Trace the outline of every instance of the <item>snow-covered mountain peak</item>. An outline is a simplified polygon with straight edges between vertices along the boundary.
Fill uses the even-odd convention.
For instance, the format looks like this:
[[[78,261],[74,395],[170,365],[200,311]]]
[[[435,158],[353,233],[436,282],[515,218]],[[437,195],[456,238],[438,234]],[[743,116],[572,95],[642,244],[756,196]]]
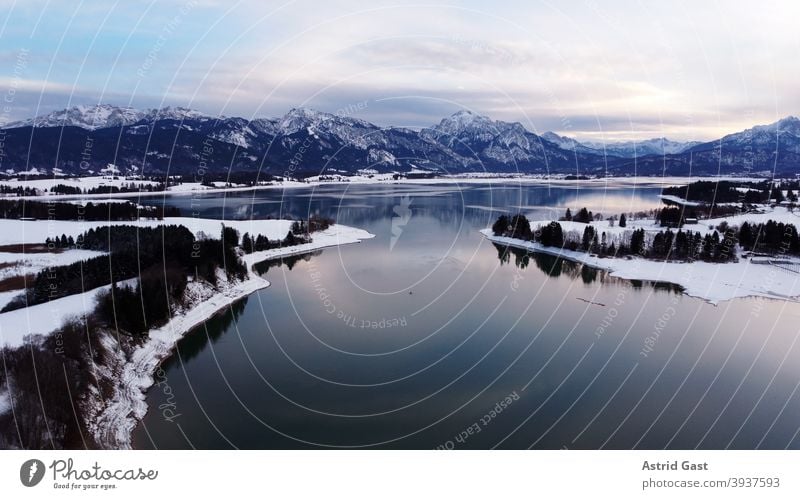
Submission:
[[[292,134],[304,129],[310,129],[316,132],[333,133],[331,134],[343,136],[352,134],[354,129],[365,129],[376,130],[378,127],[360,119],[323,112],[308,108],[293,108],[277,121],[277,129],[279,132],[287,135]]]
[[[762,125],[758,125],[740,132],[735,133],[724,136],[720,141],[715,141],[716,143],[720,142],[728,146],[741,147],[767,144],[773,142],[776,138],[780,137],[780,141],[791,146],[800,146],[800,119],[793,116],[788,116],[773,123]]]
[[[104,104],[90,106],[80,105],[20,121],[10,123],[3,128],[14,128],[26,126],[45,127],[75,126],[92,130],[112,126],[124,125],[134,123],[142,118],[143,113],[132,108],[120,107]]]
[[[427,134],[454,137],[461,139],[467,139],[488,141],[493,138],[503,136],[506,143],[514,142],[521,143],[527,143],[525,136],[530,134],[519,122],[512,123],[492,120],[491,118],[466,110],[462,110],[444,119],[438,124],[424,131]]]
[[[192,109],[179,106],[174,107],[168,106],[160,109],[152,109],[145,112],[145,117],[161,120],[165,119],[180,120],[205,120],[210,119],[213,117]],[[225,119],[221,115],[218,119]]]
[[[789,131],[796,134],[800,133],[800,118],[793,116],[787,116],[777,122],[777,126],[779,130],[784,131]]]
[[[159,109],[138,110],[130,107],[122,107],[106,104],[98,104],[96,105],[78,105],[28,119],[10,123],[2,128],[15,128],[27,126],[41,127],[53,127],[74,126],[90,130],[129,125],[145,120],[152,121],[165,119],[182,120],[206,120],[212,118],[198,111],[182,107],[166,107]]]

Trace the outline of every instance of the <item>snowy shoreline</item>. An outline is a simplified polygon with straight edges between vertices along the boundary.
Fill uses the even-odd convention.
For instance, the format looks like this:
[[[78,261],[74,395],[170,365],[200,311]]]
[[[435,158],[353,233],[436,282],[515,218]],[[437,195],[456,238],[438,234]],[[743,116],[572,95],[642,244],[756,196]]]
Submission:
[[[147,341],[126,353],[113,336],[106,333],[103,341],[108,351],[115,353],[114,365],[108,366],[99,366],[103,378],[113,381],[113,396],[101,407],[91,407],[87,419],[91,421],[89,428],[99,446],[108,449],[131,449],[131,437],[133,431],[148,411],[146,400],[147,391],[155,384],[155,376],[164,360],[171,356],[178,343],[188,332],[242,299],[257,291],[267,287],[271,284],[252,270],[252,265],[261,261],[310,252],[327,247],[356,243],[375,236],[363,230],[335,224],[324,231],[315,233],[311,243],[253,253],[243,257],[248,269],[248,278],[233,284],[221,278],[220,283],[231,284],[220,289],[213,288],[206,284],[196,283],[186,290],[193,305],[175,315],[167,324],[150,332]]]
[[[50,201],[85,200],[96,200],[120,198],[136,198],[227,193],[240,193],[280,189],[311,188],[333,185],[387,185],[486,184],[511,183],[539,185],[583,185],[592,186],[615,185],[649,185],[653,186],[674,185],[684,185],[697,180],[721,180],[747,182],[757,182],[765,179],[758,177],[724,176],[714,177],[672,177],[660,176],[610,177],[586,179],[569,179],[547,175],[483,174],[470,174],[466,173],[432,178],[404,178],[394,179],[392,174],[357,175],[353,176],[333,175],[326,175],[310,178],[305,181],[285,180],[262,185],[250,186],[213,187],[195,183],[185,183],[169,187],[164,191],[125,192],[104,194],[54,194],[50,193],[30,196],[3,196],[7,199]],[[152,181],[116,179],[112,180],[95,177],[61,178],[52,178],[32,180],[0,180],[0,184],[12,187],[23,187],[28,186],[40,189],[48,188],[60,184],[83,188],[131,183],[147,185],[153,185]],[[319,177],[333,177],[337,180],[326,180]]]
[[[544,246],[538,243],[500,236],[494,236],[491,229],[484,229],[480,231],[486,239],[492,242],[533,252],[549,254],[609,272],[611,276],[629,280],[637,280],[669,283],[679,285],[686,295],[703,300],[713,305],[736,298],[757,297],[794,301],[800,294],[800,274],[775,267],[755,264],[745,259],[730,263],[712,263],[699,261],[689,262],[668,262],[635,257],[630,259],[609,257],[601,258],[587,253],[560,248]]]

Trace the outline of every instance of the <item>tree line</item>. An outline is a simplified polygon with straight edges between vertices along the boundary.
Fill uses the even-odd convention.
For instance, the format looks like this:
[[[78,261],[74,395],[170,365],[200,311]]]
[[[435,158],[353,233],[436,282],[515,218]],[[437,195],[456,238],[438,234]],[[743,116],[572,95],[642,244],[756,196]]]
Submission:
[[[778,182],[767,180],[759,182],[738,182],[721,180],[719,181],[697,181],[684,186],[669,186],[662,188],[662,194],[675,196],[690,201],[698,202],[713,206],[720,203],[753,204],[762,204],[774,201],[779,203],[785,201],[796,202],[798,198],[796,193],[800,188],[800,183],[796,180],[785,180]],[[785,195],[782,191],[787,191]]]
[[[739,229],[738,233],[741,246],[745,249],[756,252],[763,252],[773,254],[800,254],[800,241],[796,227],[792,224],[787,224],[770,220],[765,223],[759,224],[752,224],[745,221]]]
[[[122,221],[136,220],[140,218],[162,219],[166,217],[179,217],[181,213],[179,208],[170,206],[139,206],[132,202],[111,203],[103,202],[96,203],[88,202],[84,205],[72,203],[56,202],[51,203],[36,201],[9,199],[0,199],[0,212],[2,218],[11,219],[29,218],[49,220]]]
[[[734,250],[738,242],[738,235],[735,230],[726,226],[721,234],[716,230],[709,234],[681,230],[675,231],[668,229],[655,233],[648,233],[641,228],[619,234],[607,233],[587,224],[580,236],[573,232],[564,232],[559,222],[551,222],[534,230],[530,228],[530,223],[523,214],[513,216],[501,215],[491,228],[494,235],[537,242],[544,246],[555,247],[594,254],[600,256],[616,257],[632,255],[661,260],[665,259],[686,261],[699,260],[715,262],[732,261],[736,256]]]
[[[38,191],[34,188],[30,187],[15,186],[11,186],[4,184],[0,184],[0,194],[8,195],[25,196],[34,196],[38,195]]]
[[[57,184],[49,189],[52,193],[64,195],[89,194],[109,194],[126,193],[149,192],[160,192],[166,190],[166,184],[162,183],[150,184],[144,184],[132,182],[118,186],[103,185],[87,188],[63,184]]]
[[[269,239],[265,236],[261,234],[253,235],[246,233],[242,236],[241,246],[245,253],[249,254],[272,249],[310,243],[312,239],[311,235],[313,232],[325,230],[334,224],[334,220],[328,217],[312,216],[308,221],[300,220],[294,221],[286,236],[282,239]]]

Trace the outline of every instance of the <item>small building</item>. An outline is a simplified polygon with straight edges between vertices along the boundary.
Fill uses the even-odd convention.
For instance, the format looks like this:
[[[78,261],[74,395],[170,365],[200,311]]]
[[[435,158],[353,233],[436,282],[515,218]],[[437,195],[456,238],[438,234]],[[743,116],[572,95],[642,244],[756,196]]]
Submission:
[[[687,225],[693,225],[698,224],[698,218],[694,217],[688,217],[684,218],[684,224]]]

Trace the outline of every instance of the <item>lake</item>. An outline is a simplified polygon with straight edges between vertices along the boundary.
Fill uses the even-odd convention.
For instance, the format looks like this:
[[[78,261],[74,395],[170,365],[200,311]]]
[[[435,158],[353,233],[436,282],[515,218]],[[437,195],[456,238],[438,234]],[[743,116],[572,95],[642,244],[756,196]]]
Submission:
[[[159,200],[197,216],[230,219],[307,216],[315,212],[373,233],[374,239],[257,266],[271,284],[192,331],[164,365],[148,395],[149,412],[134,434],[134,448],[202,449],[375,448],[537,449],[798,448],[800,353],[797,343],[800,304],[760,299],[742,299],[714,306],[683,295],[671,285],[621,280],[558,258],[499,249],[477,233],[503,213],[523,212],[533,219],[553,218],[582,207],[608,215],[658,208],[659,187],[604,186],[553,186],[509,184],[335,185],[301,189],[177,196]]]

